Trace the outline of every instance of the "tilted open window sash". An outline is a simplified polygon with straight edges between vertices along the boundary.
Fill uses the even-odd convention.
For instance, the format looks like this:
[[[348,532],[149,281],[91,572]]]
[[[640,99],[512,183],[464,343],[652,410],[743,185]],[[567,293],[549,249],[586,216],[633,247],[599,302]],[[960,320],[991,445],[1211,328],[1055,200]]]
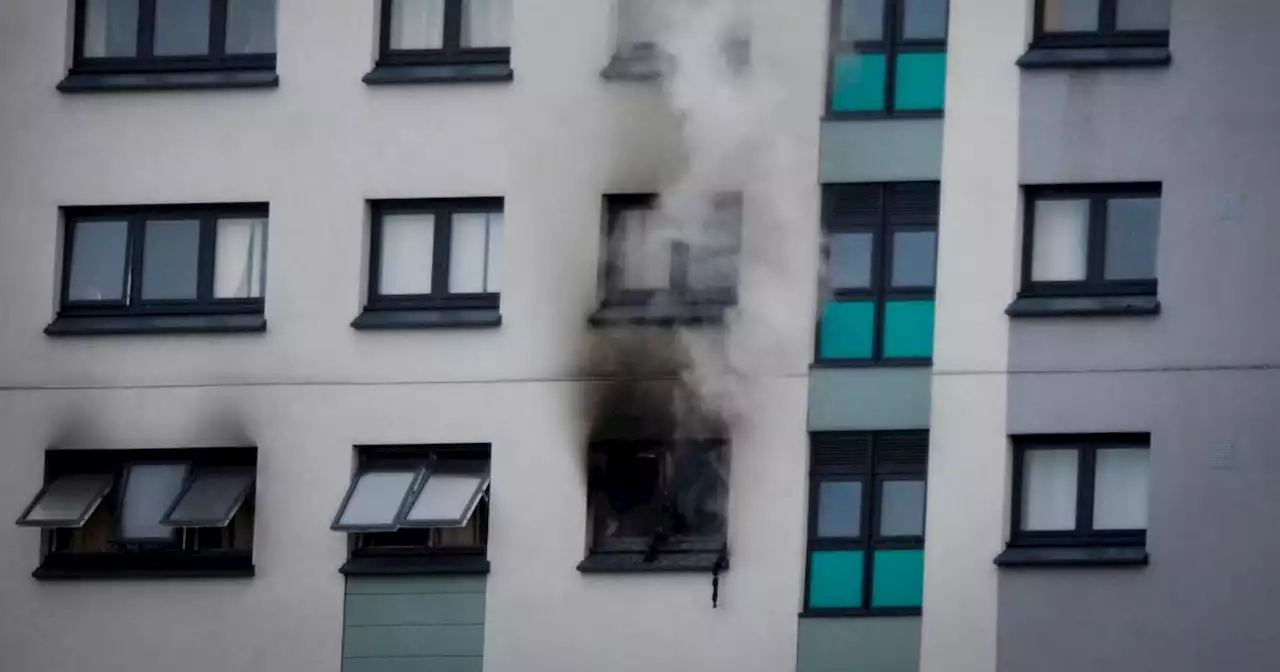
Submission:
[[[197,470],[188,480],[182,491],[167,510],[161,521],[165,526],[192,528],[222,528],[227,526],[246,500],[255,483],[254,470],[246,468],[210,468]]]
[[[421,528],[461,528],[467,525],[479,502],[486,492],[489,482],[489,473],[482,469],[467,470],[459,469],[430,471],[425,477],[412,503],[405,512],[400,522],[400,527]]]
[[[359,533],[394,531],[403,528],[439,528],[466,527],[489,483],[488,470],[482,466],[451,465],[445,468],[418,466],[365,468],[356,474],[331,527],[335,531]]]
[[[112,474],[64,474],[45,485],[26,508],[16,523],[21,526],[49,528],[81,528],[110,491],[114,482]]]

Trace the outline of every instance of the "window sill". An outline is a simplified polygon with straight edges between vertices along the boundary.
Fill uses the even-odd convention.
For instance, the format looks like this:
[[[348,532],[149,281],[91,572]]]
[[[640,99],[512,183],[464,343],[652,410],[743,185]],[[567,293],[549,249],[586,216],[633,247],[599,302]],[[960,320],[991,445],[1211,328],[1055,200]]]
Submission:
[[[279,77],[275,70],[253,69],[233,70],[163,72],[107,73],[71,72],[57,86],[57,90],[67,93],[220,89],[274,88],[279,86]]]
[[[1110,47],[1064,48],[1040,47],[1032,46],[1015,64],[1024,69],[1060,69],[1150,67],[1167,67],[1171,62],[1171,51],[1166,47]]]
[[[798,616],[803,619],[850,618],[904,617],[922,616],[922,607],[874,607],[869,609],[820,608],[804,610]]]
[[[219,314],[215,315],[203,315],[58,317],[44,329],[44,333],[51,336],[170,334],[247,333],[265,332],[266,320],[262,314]]]
[[[994,563],[1001,567],[1078,567],[1101,566],[1143,566],[1148,564],[1148,554],[1144,546],[1077,546],[1067,547],[1041,546],[1039,547],[1009,547],[994,559]]]
[[[819,359],[810,364],[810,369],[835,369],[858,368],[932,368],[932,358],[924,358],[908,358],[880,360]]]
[[[728,558],[718,551],[706,552],[677,552],[659,553],[652,561],[646,562],[644,552],[628,553],[592,553],[577,565],[578,571],[585,574],[602,573],[665,573],[688,572],[712,572],[718,560],[722,558],[721,571],[729,569]]]
[[[392,85],[457,83],[511,82],[514,78],[514,73],[509,63],[461,63],[455,64],[399,65],[379,65],[363,77],[363,82],[368,85]]]
[[[51,554],[32,574],[33,578],[45,580],[94,579],[156,579],[253,577],[255,573],[251,552],[238,552],[213,555],[125,554]]]
[[[1128,296],[1066,297],[1019,297],[1008,306],[1005,312],[1010,317],[1105,316],[1151,316],[1160,314],[1161,305],[1157,297],[1152,295],[1132,295]]]
[[[404,557],[387,556],[383,557],[351,557],[339,570],[343,575],[350,576],[436,575],[487,575],[490,570],[489,560],[481,556],[426,556]]]
[[[405,330],[459,328],[495,328],[501,326],[502,319],[498,309],[437,309],[433,310],[365,310],[350,324],[355,330]]]
[[[603,305],[588,318],[590,326],[639,325],[666,326],[707,324],[714,325],[723,323],[724,314],[730,306],[726,304],[681,304],[667,305],[658,304],[654,305]]]
[[[615,53],[610,62],[600,73],[601,78],[610,81],[652,82],[661,79],[662,68],[657,54],[651,52],[637,54]]]
[[[934,110],[903,110],[887,111],[883,110],[869,111],[828,111],[824,117],[823,121],[853,121],[886,120],[935,119],[940,119],[944,117],[944,109]]]

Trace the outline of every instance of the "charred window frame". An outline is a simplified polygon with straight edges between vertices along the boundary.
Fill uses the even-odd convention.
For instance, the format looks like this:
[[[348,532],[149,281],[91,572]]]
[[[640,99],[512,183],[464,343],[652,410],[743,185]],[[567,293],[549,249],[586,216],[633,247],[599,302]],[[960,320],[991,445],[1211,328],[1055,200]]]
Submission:
[[[393,39],[396,0],[381,0],[378,42],[378,58],[375,67],[363,80],[368,84],[404,84],[458,81],[479,82],[497,82],[510,81],[514,76],[511,67],[510,26],[507,27],[506,45],[469,46],[463,43],[465,5],[476,0],[442,0],[443,6],[438,47],[397,48]]]
[[[347,575],[426,574],[483,574],[488,572],[487,547],[489,528],[489,472],[490,446],[485,444],[357,446],[357,469],[335,517],[332,529],[348,534],[348,560],[340,570]],[[385,525],[345,525],[343,518],[361,478],[367,474],[376,472],[415,473],[400,499],[393,516]],[[415,521],[410,519],[410,512],[432,478],[440,474],[477,477],[481,482],[462,516],[463,526],[451,525],[444,521]]]
[[[1159,29],[1129,30],[1118,25],[1119,6],[1130,0],[1097,0],[1098,12],[1095,30],[1065,31],[1048,30],[1046,26],[1046,11],[1049,0],[1035,0],[1033,47],[1054,48],[1131,47],[1164,47],[1169,45],[1169,28]]]
[[[922,584],[922,557],[924,545],[924,492],[920,492],[919,534],[897,534],[884,530],[881,522],[888,510],[883,506],[886,484],[911,483],[924,487],[927,472],[928,431],[885,431],[881,432],[820,432],[811,434],[808,534],[804,617],[881,616],[905,616],[921,614],[920,590],[902,590],[901,585]],[[823,516],[823,485],[859,484],[856,517],[842,521],[843,529],[824,530],[821,523]],[[851,554],[859,559],[854,565],[833,571],[826,570],[826,560]],[[900,562],[890,563],[889,559],[909,555],[905,571]],[[887,594],[892,586],[895,595],[877,595],[881,585]],[[912,560],[921,570],[913,574]],[[877,582],[877,570],[883,580]]]
[[[18,519],[18,525],[42,529],[42,561],[32,576],[43,579],[220,576],[253,576],[253,562],[256,447],[231,448],[116,450],[47,450],[45,457],[45,484]],[[167,534],[143,536],[125,534],[124,514],[130,476],[134,469],[154,466],[183,468],[180,486],[174,491],[142,493],[137,504],[157,516],[152,526],[170,530]],[[47,493],[58,485],[59,479],[100,478],[103,486],[75,519],[51,519],[35,515]],[[208,488],[209,481],[220,479],[222,483]]]

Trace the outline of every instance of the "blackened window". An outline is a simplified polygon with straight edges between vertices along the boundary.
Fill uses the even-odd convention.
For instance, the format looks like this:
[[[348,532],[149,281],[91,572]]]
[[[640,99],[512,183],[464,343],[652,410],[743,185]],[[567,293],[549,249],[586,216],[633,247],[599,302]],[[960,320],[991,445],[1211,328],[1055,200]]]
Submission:
[[[814,433],[811,438],[809,530],[805,616],[819,616],[920,614],[923,590],[923,557],[928,433],[923,431]]]
[[[1037,46],[1088,47],[1123,46],[1162,46],[1168,44],[1171,7],[1171,0],[1036,0],[1035,42]]]
[[[276,0],[76,0],[75,70],[83,72],[159,72],[243,69],[274,69],[276,46]]]
[[[382,0],[379,57],[377,67],[364,81],[371,84],[463,80],[497,80],[510,79],[512,0]]]
[[[830,45],[828,113],[836,117],[937,116],[941,114],[945,99],[946,46],[949,0],[833,0]]]

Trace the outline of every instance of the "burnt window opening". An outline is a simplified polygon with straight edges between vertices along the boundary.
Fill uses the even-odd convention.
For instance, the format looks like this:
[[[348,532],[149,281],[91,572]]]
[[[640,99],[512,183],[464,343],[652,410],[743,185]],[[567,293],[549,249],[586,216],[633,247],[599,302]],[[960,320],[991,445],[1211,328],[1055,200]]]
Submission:
[[[45,484],[17,520],[19,526],[42,528],[42,562],[33,575],[39,578],[83,578],[99,576],[132,576],[253,575],[254,503],[256,448],[225,449],[90,450],[51,450],[46,453]]]

